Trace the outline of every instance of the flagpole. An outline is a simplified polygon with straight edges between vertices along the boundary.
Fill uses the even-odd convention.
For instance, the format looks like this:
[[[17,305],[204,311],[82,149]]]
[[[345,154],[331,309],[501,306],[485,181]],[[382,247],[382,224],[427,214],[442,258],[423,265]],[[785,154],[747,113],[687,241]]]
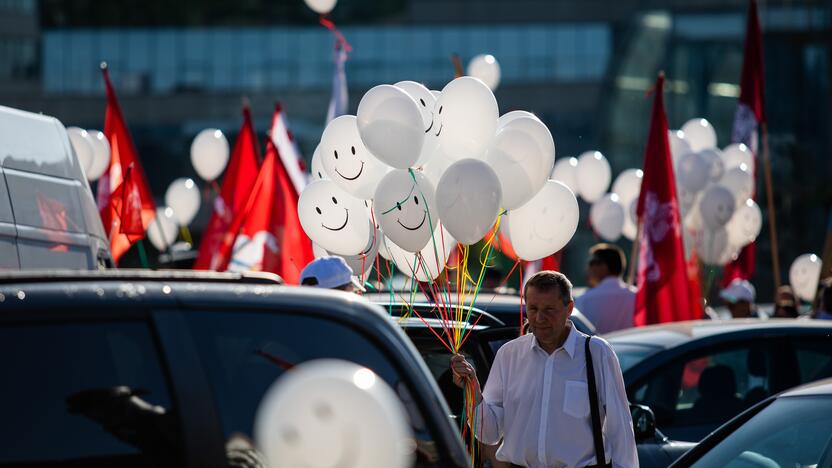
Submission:
[[[764,175],[766,189],[770,236],[771,242],[772,266],[773,270],[775,291],[779,289],[781,283],[778,242],[776,226],[776,216],[773,198],[773,188],[768,139],[768,130],[767,123],[763,122],[761,126],[762,132]]]
[[[451,58],[454,68],[455,74],[455,78],[459,78],[465,75],[461,61],[461,60],[458,54],[454,53]]]
[[[635,285],[635,281],[637,257],[639,253],[639,247],[643,226],[642,222],[639,220],[637,227],[637,232],[632,245],[630,257],[630,261],[627,281],[629,285]]]

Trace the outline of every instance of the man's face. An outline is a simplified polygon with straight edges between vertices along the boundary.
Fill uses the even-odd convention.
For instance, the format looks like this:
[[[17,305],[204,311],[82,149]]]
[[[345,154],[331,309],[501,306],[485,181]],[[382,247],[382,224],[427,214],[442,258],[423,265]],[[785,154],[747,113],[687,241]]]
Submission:
[[[746,301],[739,301],[735,303],[729,303],[728,308],[733,318],[746,318],[751,317],[751,306],[750,302]]]
[[[529,286],[525,296],[527,316],[532,332],[541,343],[551,343],[556,341],[562,334],[573,308],[573,301],[564,304],[557,287],[547,290],[542,290]]]

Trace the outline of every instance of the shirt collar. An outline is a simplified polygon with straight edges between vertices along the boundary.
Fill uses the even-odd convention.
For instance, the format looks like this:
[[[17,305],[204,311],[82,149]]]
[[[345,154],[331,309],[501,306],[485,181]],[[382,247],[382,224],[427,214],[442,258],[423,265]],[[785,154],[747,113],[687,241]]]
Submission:
[[[620,277],[614,276],[608,276],[598,283],[597,288],[607,288],[615,286],[616,287],[620,287],[622,282]]]
[[[575,348],[578,337],[578,333],[574,325],[570,323],[569,325],[569,332],[565,341],[562,346],[558,349],[562,349],[568,354],[570,358],[575,358]],[[530,341],[530,349],[537,348],[545,352],[540,346],[536,338],[531,332],[532,338]],[[557,352],[556,348],[555,352]]]

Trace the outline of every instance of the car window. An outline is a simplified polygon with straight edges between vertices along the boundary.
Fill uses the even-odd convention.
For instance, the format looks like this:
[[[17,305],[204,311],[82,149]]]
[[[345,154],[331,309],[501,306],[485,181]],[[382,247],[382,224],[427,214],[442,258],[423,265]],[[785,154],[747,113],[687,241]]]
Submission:
[[[780,398],[735,430],[691,466],[698,467],[711,467],[742,468],[751,466],[764,467],[810,467],[819,466],[823,459],[829,460],[832,440],[832,398],[826,396],[820,397],[802,397]]]
[[[832,376],[832,349],[828,338],[816,339],[818,338],[802,338],[799,340],[795,340],[794,345],[797,357],[801,382],[810,382]]]
[[[179,424],[150,327],[140,322],[17,325],[0,328],[0,364],[4,377],[0,389],[3,410],[0,419],[0,465],[54,462],[74,462],[80,466],[143,466],[182,465]]]
[[[657,370],[640,385],[630,391],[630,396],[633,402],[649,406],[655,413],[658,427],[667,435],[675,440],[696,441],[743,410],[772,394],[770,379],[772,372],[771,352],[766,348],[748,343],[746,345],[687,357]]]
[[[417,466],[433,466],[440,461],[435,438],[425,423],[425,419],[412,398],[413,391],[395,368],[392,361],[374,344],[363,335],[345,325],[315,317],[291,314],[235,313],[212,312],[189,315],[188,320],[213,390],[226,439],[230,439],[240,434],[252,438],[255,412],[268,388],[290,368],[310,360],[328,358],[348,360],[371,369],[382,378],[396,391],[409,415],[418,455]]]
[[[658,352],[661,348],[656,346],[652,346],[635,343],[624,343],[611,340],[610,342],[618,358],[622,372],[626,371],[654,353]]]

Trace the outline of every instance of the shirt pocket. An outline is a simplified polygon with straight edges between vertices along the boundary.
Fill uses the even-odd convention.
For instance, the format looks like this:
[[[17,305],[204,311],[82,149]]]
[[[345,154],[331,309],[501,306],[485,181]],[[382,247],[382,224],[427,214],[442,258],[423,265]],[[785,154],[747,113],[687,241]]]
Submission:
[[[589,414],[588,387],[586,382],[580,381],[566,381],[564,396],[564,400],[563,409],[564,413],[575,418],[586,418]]]

